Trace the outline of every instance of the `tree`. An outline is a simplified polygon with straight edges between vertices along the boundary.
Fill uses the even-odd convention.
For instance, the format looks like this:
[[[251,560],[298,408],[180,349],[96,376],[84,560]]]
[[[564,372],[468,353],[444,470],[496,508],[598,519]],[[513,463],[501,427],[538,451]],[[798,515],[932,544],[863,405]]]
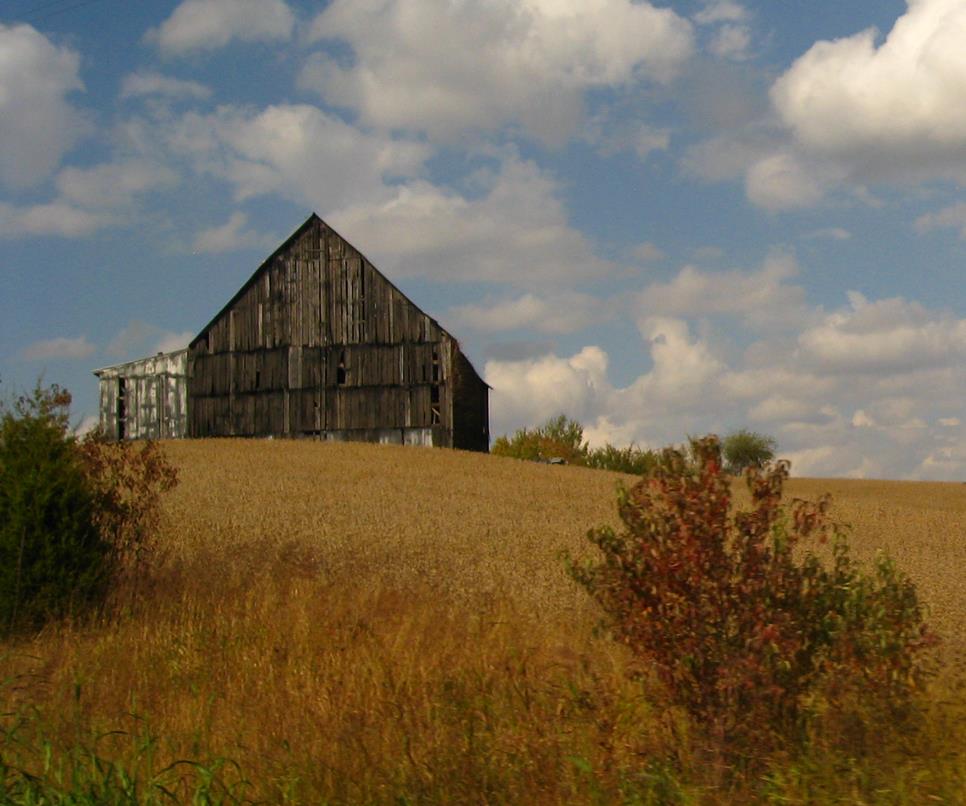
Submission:
[[[35,628],[49,618],[63,615],[100,598],[111,573],[111,551],[96,524],[95,493],[68,425],[69,394],[55,385],[45,390],[38,385],[31,395],[20,396],[10,408],[0,408],[0,623],[5,631]]]
[[[586,463],[589,448],[583,439],[583,426],[578,422],[561,414],[548,420],[543,425],[533,429],[522,428],[515,432],[512,438],[501,436],[495,440],[491,453],[501,456],[537,461],[561,458],[570,464],[582,465]]]
[[[545,461],[555,458],[561,458],[569,464],[636,475],[647,475],[657,463],[658,454],[652,450],[642,448],[633,443],[620,449],[609,443],[592,449],[583,439],[583,427],[580,423],[561,414],[532,429],[523,428],[516,431],[512,437],[500,436],[494,441],[491,454],[533,461]]]
[[[174,487],[177,474],[154,443],[111,443],[95,432],[80,442],[71,431],[69,421],[70,394],[56,385],[44,389],[39,382],[31,394],[18,397],[10,407],[0,402],[0,630],[8,632],[33,630],[52,618],[79,613],[104,601],[107,594],[125,577],[136,577],[142,572],[158,525],[160,494]]]
[[[652,472],[658,461],[658,455],[655,451],[642,448],[633,443],[623,448],[618,448],[608,443],[603,446],[594,448],[589,451],[586,463],[588,467],[641,476],[645,476]]]
[[[723,440],[722,447],[727,471],[740,476],[747,468],[761,468],[768,462],[774,459],[777,443],[774,438],[744,429],[740,429],[731,433]]]

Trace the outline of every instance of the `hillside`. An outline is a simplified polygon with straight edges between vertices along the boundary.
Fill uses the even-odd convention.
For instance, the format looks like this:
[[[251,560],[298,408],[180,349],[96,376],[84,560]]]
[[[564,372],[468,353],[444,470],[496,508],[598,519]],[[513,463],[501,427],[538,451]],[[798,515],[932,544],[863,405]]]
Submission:
[[[167,500],[170,543],[182,557],[259,545],[294,548],[309,554],[327,574],[338,575],[348,566],[376,582],[422,586],[463,595],[496,596],[549,620],[587,611],[586,597],[567,579],[558,555],[564,550],[577,554],[587,550],[584,534],[591,527],[616,520],[614,490],[619,480],[631,484],[635,478],[575,467],[544,465],[458,451],[414,450],[395,446],[275,441],[212,441],[167,442],[168,454],[180,468],[182,484]],[[858,557],[884,550],[917,582],[937,627],[953,645],[966,639],[966,587],[961,574],[966,565],[966,484],[825,479],[791,479],[786,494],[812,499],[826,492],[833,494],[836,519],[853,527],[852,545]],[[740,502],[744,490],[741,480],[733,487]]]
[[[615,474],[444,450],[305,442],[229,441],[170,442],[164,446],[180,471],[180,485],[164,502],[163,560],[139,591],[140,599],[101,623],[52,627],[27,645],[11,646],[3,656],[3,712],[25,715],[5,726],[0,752],[36,774],[45,768],[104,781],[122,771],[148,792],[153,779],[187,799],[210,789],[213,802],[290,802],[745,803],[758,794],[759,778],[721,788],[675,715],[652,704],[645,671],[628,652],[594,630],[598,617],[588,597],[566,576],[561,552],[588,552],[585,530],[615,518]],[[914,578],[944,637],[949,670],[963,662],[966,607],[959,570],[966,566],[966,485],[793,479],[789,494],[808,497],[832,491],[839,517],[854,524],[853,544],[863,557],[885,547]],[[966,747],[963,724],[948,707],[962,668],[936,693],[919,750],[902,744],[901,754],[848,760],[820,747],[802,769],[772,768],[782,803],[832,802],[859,792],[874,802],[955,802],[966,790],[966,755],[934,752],[937,746]],[[199,765],[166,767],[181,758]]]

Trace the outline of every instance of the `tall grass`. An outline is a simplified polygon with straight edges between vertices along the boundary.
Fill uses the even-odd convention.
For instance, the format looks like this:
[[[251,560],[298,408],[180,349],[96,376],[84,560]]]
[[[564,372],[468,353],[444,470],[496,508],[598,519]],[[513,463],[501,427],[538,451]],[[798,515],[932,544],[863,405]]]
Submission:
[[[720,779],[682,715],[664,706],[648,670],[594,628],[600,614],[566,575],[559,552],[586,552],[585,529],[614,519],[613,475],[571,467],[551,467],[451,452],[368,446],[254,442],[205,442],[168,445],[183,480],[165,504],[165,556],[135,605],[98,622],[57,625],[29,641],[6,645],[0,658],[3,769],[8,802],[94,802],[453,803],[915,803],[966,802],[966,715],[961,657],[966,614],[960,581],[946,570],[966,552],[966,501],[959,486],[792,482],[792,494],[832,491],[861,551],[885,546],[916,579],[946,641],[946,678],[936,682],[916,732],[860,737],[843,754],[838,732],[862,727],[827,724],[828,734],[816,733],[805,755],[767,759],[762,773]]]

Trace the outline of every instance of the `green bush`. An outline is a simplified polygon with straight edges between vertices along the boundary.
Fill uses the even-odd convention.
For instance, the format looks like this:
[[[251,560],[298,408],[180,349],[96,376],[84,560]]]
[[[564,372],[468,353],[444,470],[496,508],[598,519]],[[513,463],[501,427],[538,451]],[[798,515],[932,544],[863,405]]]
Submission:
[[[658,454],[653,451],[641,448],[634,444],[621,448],[608,444],[589,451],[586,461],[588,467],[641,476],[649,475],[654,469],[658,462]]]
[[[32,631],[54,617],[77,614],[101,602],[122,578],[135,579],[144,569],[157,530],[160,494],[174,486],[177,476],[154,443],[109,443],[96,433],[79,442],[69,427],[70,394],[55,385],[45,390],[38,384],[32,394],[18,397],[11,407],[0,405],[0,632]]]
[[[491,450],[494,455],[534,461],[547,461],[554,458],[562,459],[569,464],[645,476],[657,463],[657,453],[643,449],[633,444],[622,448],[615,447],[609,443],[601,447],[591,449],[583,438],[583,425],[561,414],[550,419],[542,425],[532,429],[523,428],[516,431],[512,437],[502,436],[496,439]]]
[[[68,432],[67,411],[71,397],[55,386],[45,391],[38,387],[32,395],[18,398],[11,409],[4,408],[0,417],[0,622],[6,631],[35,628],[49,618],[64,615],[101,598],[111,573],[111,546],[104,540],[96,523],[95,493],[74,439]]]
[[[723,453],[727,470],[736,475],[742,474],[746,469],[751,467],[760,468],[766,463],[774,460],[777,444],[774,438],[755,432],[741,429],[727,435],[724,439],[722,445]]]
[[[561,458],[569,464],[583,465],[587,463],[588,447],[583,438],[583,427],[577,420],[571,420],[562,414],[550,419],[541,426],[533,429],[522,428],[515,432],[512,438],[505,436],[497,437],[490,452],[495,455],[534,461],[544,461],[554,458]]]
[[[571,574],[602,606],[613,633],[655,671],[672,703],[686,710],[717,747],[728,753],[756,752],[806,734],[812,718],[822,710],[835,711],[856,702],[896,715],[908,705],[926,677],[925,650],[935,642],[926,626],[914,586],[886,559],[880,559],[869,574],[852,562],[842,530],[828,519],[829,498],[813,503],[797,500],[783,507],[781,497],[789,466],[786,462],[747,471],[752,509],[733,512],[729,476],[723,472],[720,444],[716,437],[692,440],[691,453],[666,448],[653,475],[619,494],[620,533],[607,526],[590,532],[588,537],[604,556],[600,562],[570,563]],[[800,544],[807,538],[833,541],[833,561],[828,569]]]

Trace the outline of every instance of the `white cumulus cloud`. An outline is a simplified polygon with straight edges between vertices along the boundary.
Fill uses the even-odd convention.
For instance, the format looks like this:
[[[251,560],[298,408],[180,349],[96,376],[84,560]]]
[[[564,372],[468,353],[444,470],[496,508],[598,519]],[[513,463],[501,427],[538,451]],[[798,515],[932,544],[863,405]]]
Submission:
[[[477,174],[478,194],[467,195],[423,181],[401,183],[387,201],[350,206],[333,212],[330,223],[351,240],[366,244],[366,253],[395,276],[423,276],[454,281],[501,282],[524,288],[544,288],[548,285],[603,277],[615,271],[611,263],[597,256],[589,239],[569,224],[558,182],[532,162],[512,154],[503,156],[496,169]]]
[[[211,89],[197,81],[178,79],[153,71],[131,73],[123,80],[120,93],[121,99],[151,96],[157,96],[173,99],[205,100],[211,96]]]
[[[684,266],[673,279],[665,283],[654,283],[646,287],[638,296],[638,309],[653,314],[661,313],[674,316],[731,315],[740,317],[748,324],[754,326],[780,325],[786,327],[801,320],[805,314],[803,288],[788,282],[798,274],[798,267],[793,255],[776,253],[767,258],[758,271],[703,271],[693,266]]]
[[[27,360],[78,359],[86,358],[94,353],[95,348],[84,335],[78,337],[58,337],[34,342],[23,349],[22,354],[23,358]]]
[[[141,320],[132,320],[113,336],[106,348],[106,353],[120,360],[131,360],[161,352],[169,352],[181,349],[186,346],[195,334],[189,331],[175,332]]]
[[[364,247],[368,257],[395,277],[418,276],[469,282],[507,282],[518,287],[537,287],[544,283],[598,278],[614,271],[611,262],[597,256],[592,243],[569,223],[560,182],[529,160],[522,159],[514,149],[478,153],[479,167],[460,188],[438,185],[420,177],[433,150],[424,142],[359,129],[311,105],[274,105],[261,110],[224,105],[208,115],[192,112],[182,115],[167,133],[166,147],[191,161],[197,171],[224,179],[232,185],[236,202],[264,195],[279,196],[316,211],[349,240]]]
[[[958,229],[960,238],[966,240],[966,202],[960,202],[937,211],[925,214],[916,219],[915,227],[918,232],[922,233],[941,228]]]
[[[224,105],[211,114],[189,113],[181,117],[167,133],[168,146],[177,153],[191,158],[197,170],[224,178],[233,185],[236,199],[241,200],[266,194],[276,194],[319,210],[387,196],[391,191],[385,184],[389,178],[418,174],[430,152],[424,144],[361,131],[313,106],[279,104],[259,110]]]
[[[170,187],[176,183],[177,177],[170,169],[160,164],[136,159],[104,163],[86,168],[67,167],[60,171],[55,182],[61,199],[79,207],[116,209],[129,207],[139,195],[163,188]]]
[[[770,210],[782,210],[812,206],[822,198],[828,183],[824,182],[820,172],[793,153],[779,152],[755,162],[749,169],[746,175],[746,194],[753,203]]]
[[[877,45],[877,32],[872,28],[842,39],[815,43],[772,87],[772,99],[783,121],[803,145],[820,152],[864,158],[871,151],[884,157],[920,160],[943,155],[961,157],[966,147],[966,109],[961,101],[966,79],[966,61],[963,57],[963,43],[966,39],[966,6],[959,0],[909,0],[908,9],[882,43]]]
[[[496,332],[518,329],[527,329],[549,334],[563,334],[576,332],[608,318],[613,314],[615,307],[604,300],[585,294],[574,292],[564,292],[559,294],[544,296],[528,293],[514,298],[497,302],[455,306],[448,311],[446,317],[458,329],[468,328],[483,332]]]
[[[920,305],[900,298],[885,299],[871,302],[857,292],[850,292],[850,307],[827,315],[821,323],[804,331],[798,340],[806,359],[829,371],[878,373],[887,371],[920,369],[966,361],[966,320],[947,316],[937,316]]]
[[[746,25],[724,25],[715,33],[708,46],[708,50],[714,55],[720,58],[736,61],[744,61],[750,57],[751,31]]]
[[[470,128],[492,129],[518,122],[539,139],[558,143],[567,137],[581,115],[583,92],[594,88],[619,87],[644,80],[667,81],[678,71],[694,50],[691,24],[671,10],[628,0],[480,0],[468,3],[439,0],[335,0],[312,21],[311,38],[316,41],[339,41],[350,45],[354,56],[351,65],[319,52],[304,66],[300,85],[317,91],[329,102],[353,109],[367,125],[427,132],[432,136],[451,137]]]
[[[284,0],[183,0],[158,29],[149,32],[148,38],[157,42],[163,53],[170,55],[179,55],[190,51],[209,50],[223,47],[233,40],[250,42],[288,40],[291,36],[295,21],[294,15]]]
[[[966,185],[966,109],[961,101],[966,81],[966,61],[962,56],[966,32],[966,6],[959,0],[907,0],[907,8],[885,36],[870,28],[840,39],[817,41],[772,83],[769,94],[772,114],[690,148],[684,162],[698,176],[719,181],[743,174],[748,199],[766,210],[779,211],[817,206],[830,194],[840,193],[873,207],[883,204],[871,188],[883,185],[904,187],[939,180]],[[920,218],[919,229],[955,225],[955,209]]]
[[[824,228],[819,228],[806,233],[804,237],[810,239],[841,241],[849,240],[852,236],[850,231],[841,227],[828,227]]]
[[[790,338],[748,349],[743,356],[718,354],[713,329],[694,335],[685,318],[649,316],[640,319],[641,348],[651,365],[623,386],[613,385],[608,376],[608,356],[600,347],[589,346],[568,357],[550,354],[518,360],[489,360],[485,367],[485,378],[494,387],[491,410],[494,435],[539,423],[560,412],[580,420],[594,440],[657,446],[682,442],[688,434],[725,433],[737,427],[749,427],[777,437],[779,457],[791,459],[795,475],[948,479],[966,479],[966,431],[960,418],[966,389],[966,322],[902,299],[869,300],[852,293],[848,307],[828,314],[816,309]]]
[[[749,18],[750,12],[742,5],[732,0],[707,0],[701,10],[694,15],[694,20],[701,25],[710,25],[725,22],[740,22]]]
[[[192,250],[196,252],[211,253],[219,253],[259,247],[263,247],[269,249],[278,243],[279,239],[271,235],[259,233],[248,227],[248,218],[246,214],[240,211],[235,211],[230,217],[228,221],[223,224],[202,230],[197,233],[193,241]]]
[[[644,401],[651,402],[655,401],[682,403],[696,398],[702,389],[724,369],[724,365],[713,353],[711,347],[704,339],[692,339],[687,321],[665,316],[647,316],[639,324],[639,330],[649,345],[653,366],[652,370],[637,380],[631,389]]]
[[[17,206],[0,202],[0,238],[47,236],[70,237],[86,236],[110,224],[113,217],[102,211],[89,211],[66,202],[57,201],[33,205]]]
[[[165,353],[177,351],[186,348],[191,340],[196,334],[192,331],[173,332],[163,331],[160,335],[153,349],[152,353]]]
[[[587,346],[569,358],[563,358],[551,355],[525,361],[487,361],[484,370],[484,378],[493,388],[491,395],[491,417],[496,426],[495,434],[500,433],[500,428],[510,429],[510,423],[525,425],[535,424],[561,413],[584,420],[612,393],[606,378],[608,355],[597,346]]]
[[[47,178],[56,168],[64,155],[87,129],[83,115],[66,99],[69,94],[84,88],[79,76],[79,55],[69,48],[58,46],[29,25],[8,26],[0,23],[0,184],[15,188],[29,187]]]
[[[38,237],[42,236],[75,237],[87,236],[101,229],[130,221],[136,211],[139,198],[150,192],[173,186],[177,181],[177,176],[168,168],[158,163],[134,159],[104,163],[85,168],[65,167],[57,175],[54,183],[59,194],[50,202],[19,206],[0,202],[0,237]]]

